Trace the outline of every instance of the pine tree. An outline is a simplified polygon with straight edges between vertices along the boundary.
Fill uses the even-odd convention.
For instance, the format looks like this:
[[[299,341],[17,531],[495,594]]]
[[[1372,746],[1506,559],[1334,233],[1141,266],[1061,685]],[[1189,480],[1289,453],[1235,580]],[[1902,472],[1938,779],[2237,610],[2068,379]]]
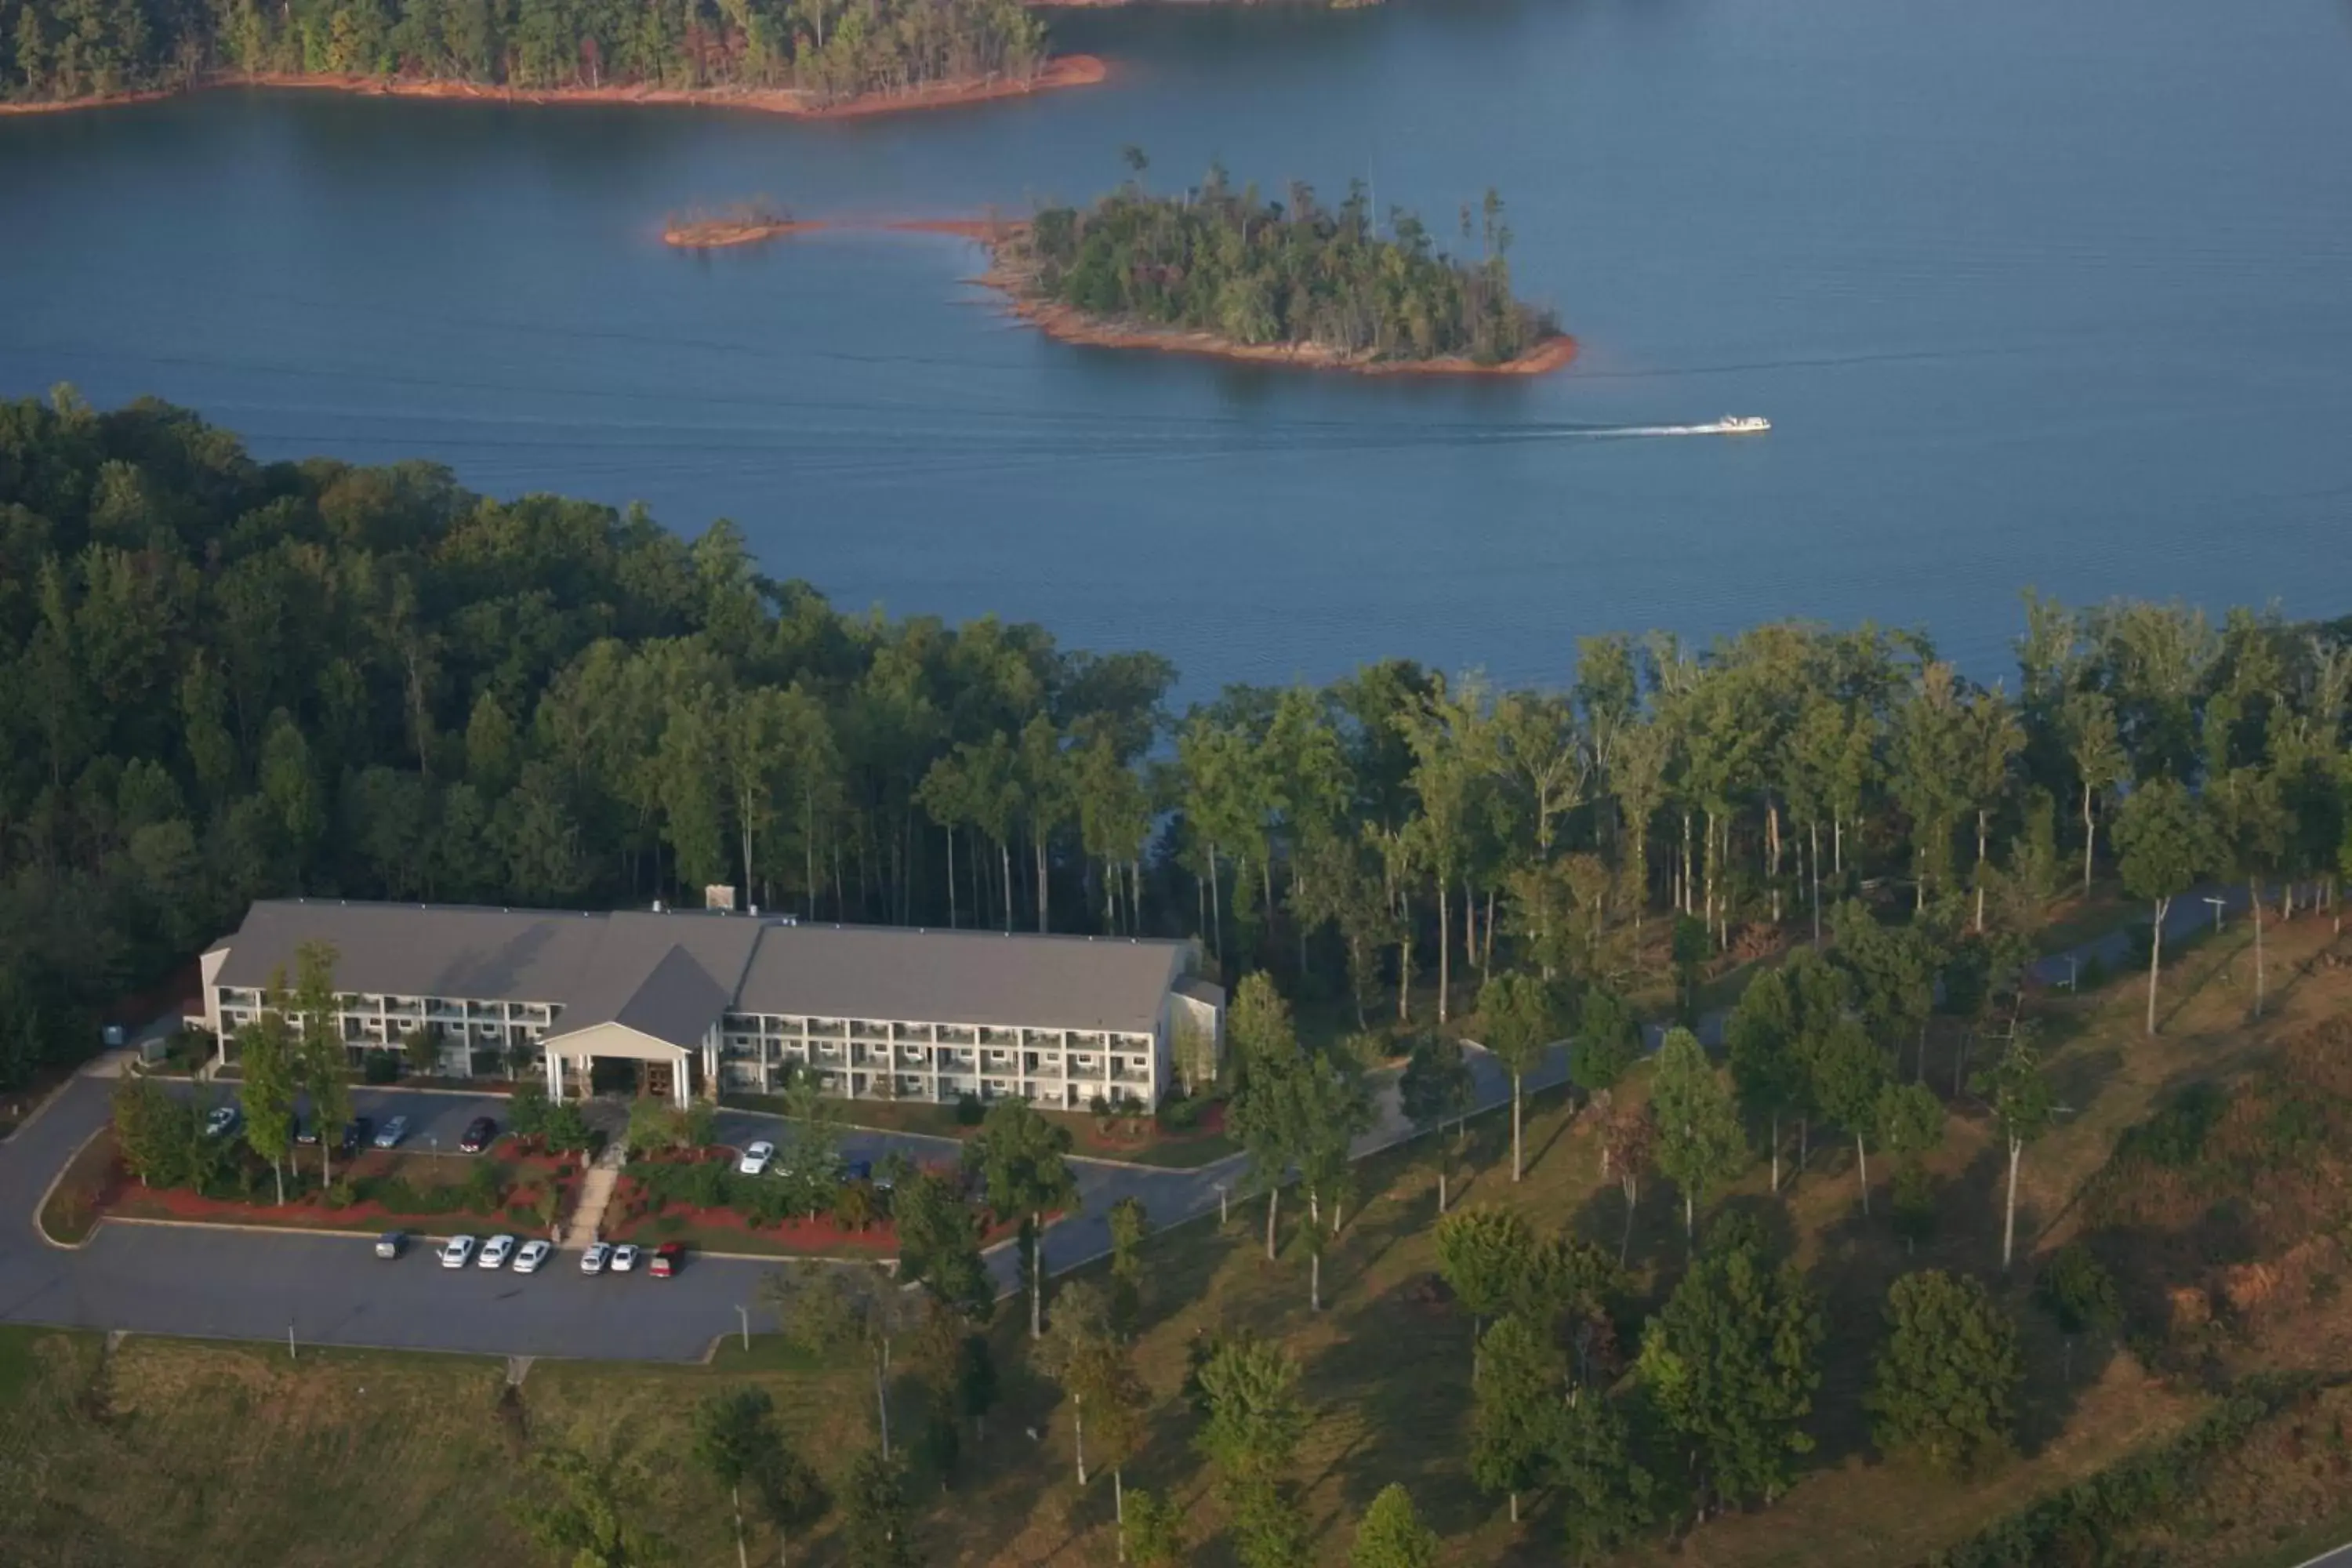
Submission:
[[[1874,1417],[1873,1437],[1885,1452],[1913,1452],[1934,1468],[1968,1472],[2009,1448],[2015,1422],[2014,1399],[2023,1373],[2014,1322],[1991,1300],[1979,1280],[1928,1269],[1896,1279],[1885,1303],[1889,1335],[1877,1359],[1866,1404]]]
[[[1439,1542],[1435,1532],[1422,1521],[1409,1494],[1402,1485],[1391,1483],[1377,1495],[1359,1522],[1349,1556],[1349,1568],[1433,1568],[1438,1559]]]

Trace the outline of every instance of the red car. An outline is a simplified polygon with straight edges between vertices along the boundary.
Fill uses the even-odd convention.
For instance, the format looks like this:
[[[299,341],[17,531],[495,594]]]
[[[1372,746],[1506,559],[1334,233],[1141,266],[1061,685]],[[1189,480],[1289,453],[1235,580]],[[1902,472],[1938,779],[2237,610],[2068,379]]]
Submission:
[[[683,1243],[670,1241],[660,1244],[655,1250],[649,1267],[650,1276],[656,1279],[670,1279],[682,1268],[686,1252]]]

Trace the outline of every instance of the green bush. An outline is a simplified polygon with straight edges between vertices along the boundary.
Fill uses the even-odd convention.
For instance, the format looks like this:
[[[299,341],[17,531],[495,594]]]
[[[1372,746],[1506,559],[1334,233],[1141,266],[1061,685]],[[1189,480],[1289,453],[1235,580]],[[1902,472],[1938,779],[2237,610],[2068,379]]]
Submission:
[[[2179,1169],[2195,1163],[2208,1134],[2227,1108],[2228,1098],[2222,1089],[2209,1081],[2187,1085],[2146,1122],[2126,1131],[2118,1145],[2117,1156],[2137,1156],[2161,1167]]]
[[[324,1189],[322,1201],[329,1209],[339,1210],[350,1207],[358,1200],[358,1193],[352,1181],[347,1177],[337,1180]]]
[[[396,1082],[400,1076],[400,1061],[395,1054],[386,1049],[371,1049],[364,1054],[362,1068],[363,1081],[371,1085],[387,1085]]]
[[[1930,1555],[1928,1568],[2028,1568],[2049,1563],[2103,1564],[2141,1561],[2126,1551],[2130,1536],[2168,1522],[2196,1499],[2208,1460],[2236,1449],[2257,1425],[2288,1405],[2315,1384],[2306,1373],[2251,1380],[2210,1415],[2175,1439],[2132,1457],[2053,1495],[1950,1549]]]
[[[977,1095],[968,1091],[960,1095],[955,1110],[956,1122],[961,1126],[974,1127],[981,1125],[985,1118],[985,1106]]]
[[[1187,1097],[1170,1100],[1159,1110],[1159,1121],[1163,1131],[1171,1132],[1188,1132],[1198,1127],[1202,1115],[1205,1102],[1196,1098]]]

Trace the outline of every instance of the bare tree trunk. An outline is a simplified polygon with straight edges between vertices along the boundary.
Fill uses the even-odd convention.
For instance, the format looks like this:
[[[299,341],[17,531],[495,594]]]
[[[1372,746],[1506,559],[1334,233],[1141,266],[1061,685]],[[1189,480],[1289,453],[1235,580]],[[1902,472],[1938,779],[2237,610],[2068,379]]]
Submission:
[[[2154,917],[2151,929],[2151,955],[2146,1009],[2146,1033],[2152,1037],[2158,1033],[2158,992],[2163,924],[2171,902],[2169,897],[2154,900]]]
[[[1496,892],[1491,886],[1486,895],[1480,964],[1483,980],[1491,971],[1493,940],[1496,924]]]
[[[2002,1251],[2002,1268],[2005,1273],[2011,1267],[2013,1252],[2016,1205],[2021,1142],[2013,1137],[2010,1141],[2009,1163]]]
[[[1039,933],[1044,934],[1049,931],[1049,896],[1047,858],[1045,835],[1041,832],[1034,836],[1034,848],[1035,870],[1035,885],[1034,891]]]
[[[1832,826],[1833,875],[1843,879],[1843,814],[1833,813]]]
[[[1780,1183],[1780,1157],[1781,1148],[1779,1136],[1780,1112],[1776,1107],[1771,1118],[1770,1193],[1777,1195]]]
[[[1513,1183],[1517,1184],[1522,1178],[1522,1079],[1520,1073],[1515,1070],[1512,1074],[1512,1093]]]
[[[1073,1424],[1076,1477],[1078,1486],[1082,1489],[1087,1485],[1087,1469],[1083,1438],[1083,1395],[1073,1393]]]
[[[1866,1142],[1863,1135],[1857,1133],[1856,1138],[1858,1170],[1863,1212],[1866,1217],[1870,1213],[1870,1192],[1866,1156]]]
[[[1811,825],[1809,862],[1811,890],[1811,906],[1814,946],[1818,949],[1822,943],[1821,881],[1819,868],[1819,854],[1820,843],[1817,822]]]
[[[740,1482],[730,1488],[732,1500],[736,1542],[738,1552],[739,1568],[748,1568],[748,1548],[742,1513]]]
[[[880,1451],[886,1461],[890,1456],[889,1423],[887,1398],[887,1350],[877,1352],[874,1359],[875,1389],[877,1405]]]
[[[1211,912],[1211,944],[1219,960],[1221,970],[1225,971],[1221,976],[1229,989],[1234,983],[1234,976],[1225,962],[1223,942],[1221,897],[1218,871],[1218,853],[1215,844],[1209,845],[1209,858]]]
[[[1985,929],[1985,909],[1986,901],[1985,871],[1987,857],[1987,811],[1980,807],[1977,813],[1977,890],[1974,928],[1977,933],[1981,934]]]
[[[1268,1194],[1268,1206],[1266,1225],[1265,1246],[1266,1258],[1271,1261],[1276,1258],[1276,1242],[1279,1190],[1279,1186],[1270,1186]]]
[[[1310,1311],[1319,1312],[1321,1309],[1319,1287],[1321,1250],[1319,1246],[1310,1253]]]
[[[955,864],[954,852],[955,828],[950,825],[946,832],[947,852],[947,873],[946,879],[950,908],[951,930],[957,929],[960,923],[955,885]]]
[[[1440,912],[1439,933],[1439,984],[1437,1005],[1437,1020],[1441,1025],[1447,1022],[1450,983],[1450,910],[1445,879],[1442,876],[1436,879]]]
[[[2250,900],[2254,925],[2254,946],[2256,958],[2254,1016],[2258,1020],[2263,1015],[2265,1003],[2265,978],[2263,947],[2263,915],[2261,886],[2257,881],[2250,885]]]

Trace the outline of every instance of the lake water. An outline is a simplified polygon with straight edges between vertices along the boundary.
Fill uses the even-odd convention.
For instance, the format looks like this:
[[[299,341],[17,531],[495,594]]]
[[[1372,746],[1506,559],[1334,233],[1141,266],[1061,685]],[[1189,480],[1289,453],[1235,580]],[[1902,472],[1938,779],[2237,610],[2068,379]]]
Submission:
[[[1663,626],[1699,637],[1784,615],[1922,625],[1974,669],[2003,674],[2022,584],[2080,598],[2131,594],[2352,611],[2352,11],[2316,0],[1447,0],[1360,11],[1143,9],[1056,17],[1059,42],[1110,59],[1110,84],[965,110],[822,124],[706,110],[419,103],[292,93],[221,93],[100,113],[0,121],[0,396],[70,380],[100,403],[153,391],[246,432],[260,453],[438,458],[476,488],[644,500],[681,531],[732,517],[773,574],[811,579],[845,605],[1042,620],[1072,645],[1167,651],[1196,695],[1224,680],[1321,678],[1388,654],[1531,682],[1561,679],[1580,633]],[[1087,197],[1119,179],[1122,144],[1147,149],[1152,183],[1191,183],[1213,157],[1275,189],[1296,176],[1336,198],[1354,175],[1447,231],[1456,206],[1501,187],[1521,289],[1553,303],[1585,351],[1570,372],[1528,384],[1365,380],[1071,348],[1008,323],[968,278],[977,252],[954,238],[841,233],[703,258],[668,252],[656,237],[666,212],[764,195],[804,216],[933,216]],[[1765,438],[1597,435],[1728,414],[1769,416]]]

